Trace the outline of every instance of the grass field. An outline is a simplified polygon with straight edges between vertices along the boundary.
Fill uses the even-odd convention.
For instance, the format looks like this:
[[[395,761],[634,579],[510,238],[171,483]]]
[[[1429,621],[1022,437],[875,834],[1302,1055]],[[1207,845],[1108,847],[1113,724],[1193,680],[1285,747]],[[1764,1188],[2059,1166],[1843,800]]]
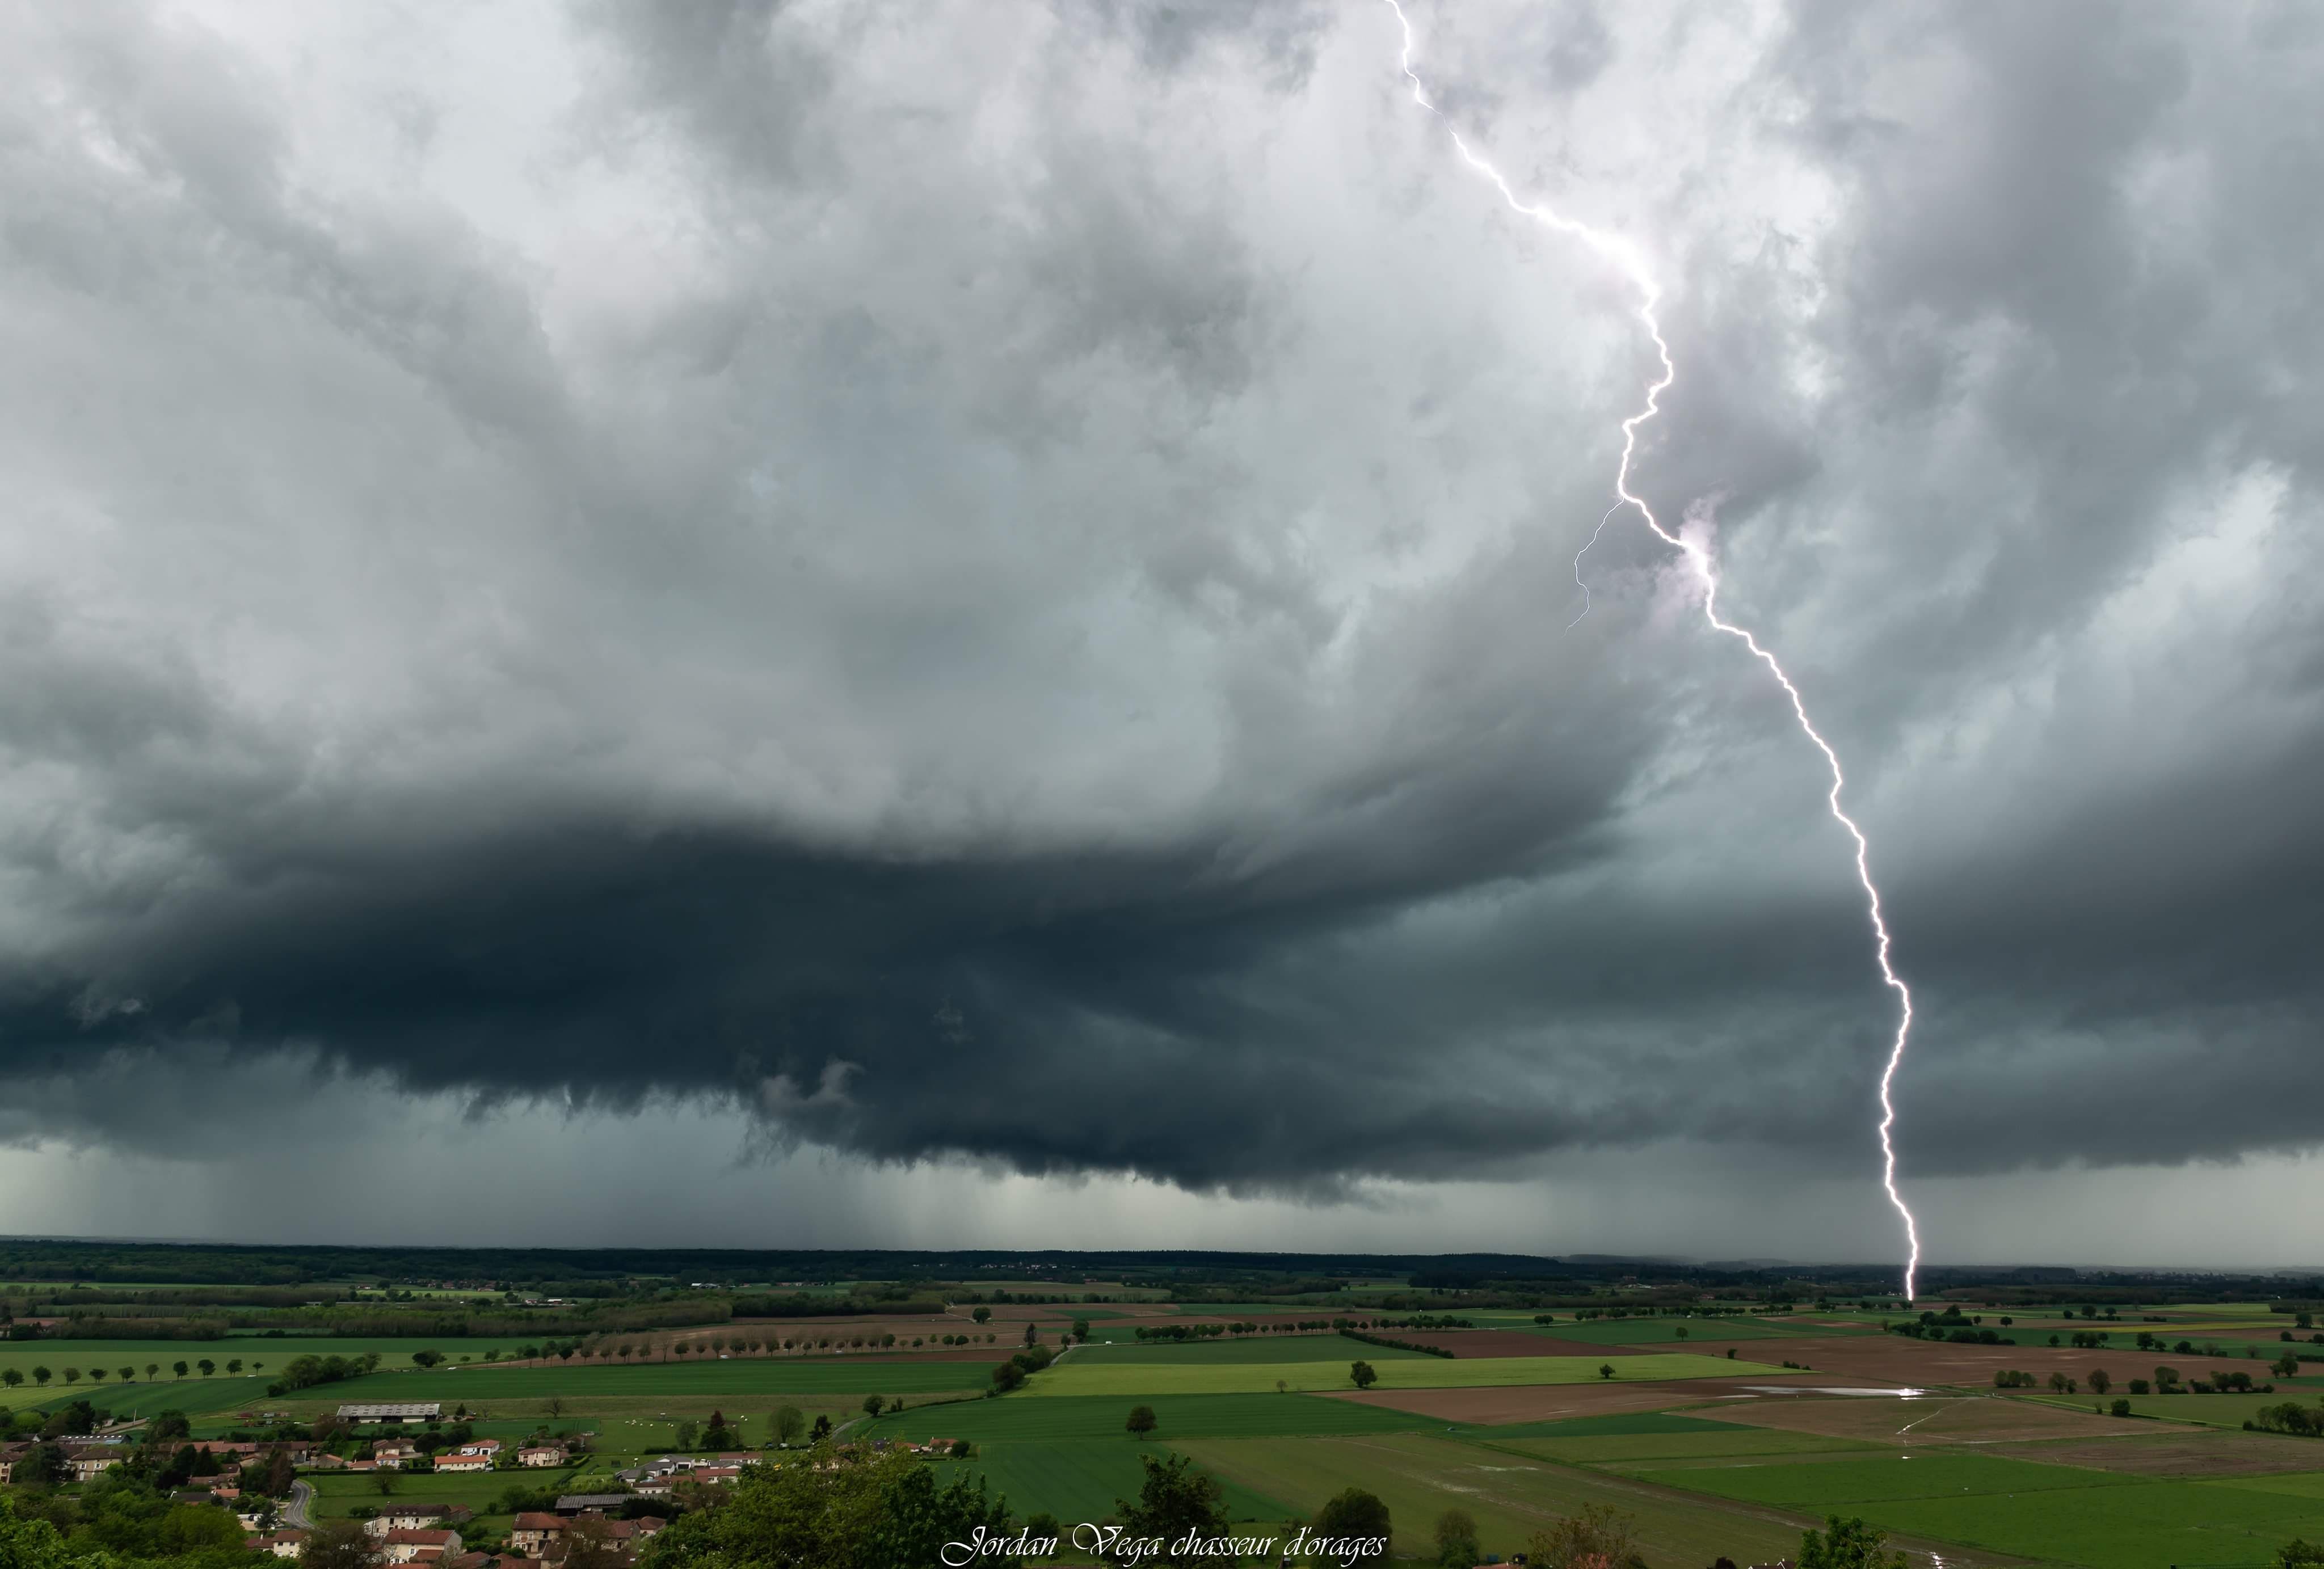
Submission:
[[[1947,1453],[1797,1463],[1711,1464],[1641,1473],[1642,1480],[1735,1500],[1817,1513],[1861,1515],[1880,1528],[2025,1557],[2105,1569],[2169,1569],[2172,1565],[2227,1569],[2263,1569],[2281,1544],[2294,1535],[2324,1536],[2324,1476],[2173,1482],[1983,1455]]]
[[[2128,1396],[2133,1416],[2240,1429],[2243,1422],[2254,1417],[2260,1408],[2290,1401],[2315,1407],[2317,1399],[2312,1392],[2285,1390],[2273,1394]],[[2072,1407],[2077,1403],[2070,1397],[2044,1403]],[[2319,1441],[2319,1463],[2324,1463],[2324,1441]],[[2080,1407],[2087,1408],[2089,1397],[2082,1397]],[[2120,1393],[2108,1396],[2107,1405]]]
[[[1692,1459],[1869,1452],[1877,1446],[1862,1441],[1775,1429],[1718,1425],[1719,1431],[1493,1440],[1495,1446],[1568,1463],[1633,1463],[1625,1469],[1639,1469],[1647,1463]]]
[[[1646,1479],[1744,1501],[1770,1504],[1817,1513],[1835,1505],[1970,1494],[2021,1494],[2055,1490],[2117,1488],[2140,1485],[2136,1480],[2118,1473],[1960,1453],[1944,1452],[1903,1454],[1891,1453],[1858,1460],[1825,1461],[1809,1464],[1755,1463],[1645,1473]]]
[[[1196,1436],[1259,1437],[1349,1435],[1428,1429],[1441,1426],[1429,1419],[1380,1407],[1314,1397],[1268,1393],[1072,1397],[1036,1400],[1020,1396],[920,1408],[881,1418],[866,1431],[872,1436],[966,1438],[975,1442],[1081,1442],[1138,1447],[1126,1432],[1126,1416],[1135,1404],[1150,1405],[1157,1416],[1156,1443]]]
[[[1073,1350],[1067,1365],[1136,1363],[1155,1366],[1190,1365],[1207,1363],[1278,1363],[1296,1362],[1336,1363],[1342,1366],[1359,1357],[1377,1363],[1382,1360],[1425,1360],[1426,1353],[1387,1347],[1372,1346],[1336,1335],[1270,1336],[1240,1339],[1215,1339],[1181,1344],[1169,1343],[1102,1342],[1102,1331],[1093,1330],[1093,1342]]]
[[[1523,1550],[1528,1537],[1587,1504],[1605,1505],[1633,1516],[1650,1564],[1693,1568],[1723,1555],[1741,1563],[1766,1562],[1797,1552],[1800,1537],[1795,1528],[1711,1506],[1642,1494],[1624,1482],[1442,1438],[1406,1434],[1359,1438],[1194,1440],[1178,1446],[1220,1475],[1307,1514],[1348,1485],[1376,1493],[1389,1508],[1397,1553],[1429,1555],[1432,1524],[1447,1509],[1465,1509],[1476,1519],[1483,1549],[1506,1555]]]
[[[1077,1356],[1033,1378],[1028,1393],[1049,1397],[1156,1393],[1235,1393],[1274,1391],[1279,1380],[1291,1392],[1352,1390],[1346,1372],[1350,1357],[1328,1362],[1179,1364],[1082,1363]],[[1413,1389],[1585,1383],[1600,1380],[1600,1361],[1579,1357],[1376,1360],[1367,1355],[1379,1374],[1378,1389]],[[1611,1359],[1615,1381],[1628,1382],[1781,1374],[1779,1368],[1704,1355],[1649,1353]]]
[[[1782,1338],[1811,1331],[1785,1327],[1757,1320],[1736,1317],[1683,1320],[1666,1318],[1609,1320],[1525,1326],[1547,1337],[1606,1345],[1678,1344],[1686,1341],[1728,1341]],[[1812,1333],[1829,1334],[1830,1330],[1816,1330]]]
[[[1117,1500],[1137,1498],[1144,1476],[1140,1453],[1164,1457],[1171,1452],[1161,1445],[1097,1445],[1072,1442],[1019,1443],[990,1444],[972,1460],[943,1463],[936,1477],[940,1486],[962,1473],[982,1477],[992,1492],[1005,1497],[1012,1511],[1020,1517],[1036,1512],[1048,1512],[1063,1522],[1096,1521],[1116,1514]],[[1279,1523],[1293,1514],[1287,1506],[1222,1476],[1224,1506],[1232,1520]]]
[[[71,1399],[88,1399],[94,1408],[122,1417],[145,1416],[160,1410],[176,1409],[196,1418],[245,1409],[266,1403],[264,1377],[220,1378],[147,1383],[142,1380],[125,1386],[111,1381],[98,1387],[86,1381],[70,1387],[55,1379],[43,1390],[29,1382],[17,1389],[0,1393],[0,1406],[60,1405]]]

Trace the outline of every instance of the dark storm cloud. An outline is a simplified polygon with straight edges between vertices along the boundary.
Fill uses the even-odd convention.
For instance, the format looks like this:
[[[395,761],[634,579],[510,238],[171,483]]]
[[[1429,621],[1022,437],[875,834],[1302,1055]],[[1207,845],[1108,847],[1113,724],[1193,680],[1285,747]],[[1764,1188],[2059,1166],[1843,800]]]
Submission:
[[[1619,294],[1491,211],[1397,98],[1370,9],[1119,7],[897,19],[741,5],[581,8],[570,104],[517,176],[470,144],[483,194],[262,88],[235,44],[122,9],[15,30],[47,106],[14,106],[0,149],[0,307],[26,346],[5,372],[14,516],[0,627],[0,1074],[21,1089],[0,1138],[151,1126],[169,1101],[59,1088],[295,1050],[420,1089],[626,1106],[669,1091],[739,1101],[787,1137],[889,1161],[967,1153],[1033,1172],[1131,1171],[1194,1187],[1319,1192],[1355,1177],[1499,1174],[1557,1150],[1692,1140],[1860,1154],[1889,1015],[1815,761],[1757,670],[1707,637],[1629,528],[1591,555],[1600,608],[1572,629],[1572,551],[1595,521],[1640,360]],[[1551,189],[1606,174],[1677,271],[1667,316],[1683,369],[1642,474],[1672,518],[1708,497],[1738,609],[1782,646],[1849,761],[1924,1025],[1900,1089],[1913,1172],[2227,1156],[2315,1140],[2324,636],[2315,616],[2318,306],[2310,281],[2324,134],[2300,108],[2319,42],[2300,13],[1804,6],[1729,45],[1728,12],[1559,7],[1496,28],[1425,15],[1443,87]],[[1668,117],[1623,122],[1650,153],[1592,129],[1651,86]]]

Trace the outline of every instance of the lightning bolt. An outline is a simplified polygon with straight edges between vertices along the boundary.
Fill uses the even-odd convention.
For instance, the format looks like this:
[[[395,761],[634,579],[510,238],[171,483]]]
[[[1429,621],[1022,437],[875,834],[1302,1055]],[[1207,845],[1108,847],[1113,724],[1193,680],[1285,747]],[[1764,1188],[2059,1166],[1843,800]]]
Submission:
[[[1660,397],[1676,380],[1676,365],[1656,315],[1662,291],[1638,248],[1624,236],[1595,228],[1541,203],[1525,203],[1497,168],[1479,154],[1431,99],[1413,66],[1415,30],[1399,0],[1385,0],[1402,29],[1401,67],[1416,104],[1442,123],[1460,159],[1494,188],[1512,210],[1538,225],[1571,237],[1612,264],[1638,292],[1637,316],[1655,348],[1661,372],[1646,387],[1643,407],[1620,423],[1623,441],[1614,489],[1618,500],[1575,558],[1575,578],[1583,589],[1586,616],[1589,587],[1581,578],[1580,561],[1616,511],[1629,506],[1658,538],[1679,553],[1702,584],[1704,616],[1711,628],[1739,641],[1767,669],[1788,700],[1800,729],[1825,759],[1831,777],[1827,808],[1853,842],[1855,868],[1865,895],[1881,979],[1898,997],[1899,1020],[1880,1078],[1878,1136],[1883,1154],[1882,1186],[1904,1228],[1908,1247],[1903,1290],[1913,1300],[1922,1251],[1916,1220],[1897,1188],[1893,1085],[1907,1050],[1914,1013],[1912,994],[1892,963],[1892,938],[1869,865],[1870,841],[1841,803],[1846,780],[1839,755],[1812,721],[1801,693],[1775,656],[1748,629],[1721,618],[1717,606],[1719,581],[1711,551],[1702,540],[1670,531],[1629,485],[1640,427],[1660,413]]]

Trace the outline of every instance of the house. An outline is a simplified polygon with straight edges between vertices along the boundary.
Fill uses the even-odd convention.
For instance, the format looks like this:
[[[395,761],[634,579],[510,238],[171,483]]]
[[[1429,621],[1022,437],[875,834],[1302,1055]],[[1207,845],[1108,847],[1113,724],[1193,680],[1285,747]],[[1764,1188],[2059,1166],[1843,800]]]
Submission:
[[[489,1471],[493,1466],[494,1457],[491,1454],[463,1450],[457,1453],[439,1454],[435,1461],[435,1470],[439,1473],[480,1473]]]
[[[520,1449],[516,1454],[519,1465],[526,1467],[552,1467],[562,1464],[566,1458],[564,1449],[556,1445],[536,1445]]]
[[[497,1454],[503,1447],[501,1440],[485,1438],[473,1440],[459,1446],[457,1453],[463,1455],[479,1455],[493,1456]]]
[[[561,1541],[567,1522],[561,1515],[541,1512],[522,1512],[515,1517],[509,1538],[511,1548],[536,1557],[545,1557],[551,1547]]]
[[[106,1470],[121,1464],[124,1458],[118,1454],[97,1451],[80,1451],[70,1455],[67,1463],[75,1482],[86,1482],[94,1479]]]
[[[373,1458],[382,1466],[395,1467],[420,1458],[420,1452],[412,1443],[400,1439],[375,1440],[373,1445]]]
[[[390,1529],[380,1538],[382,1560],[391,1564],[433,1562],[458,1555],[462,1549],[462,1538],[453,1530],[407,1528]]]
[[[295,1559],[300,1555],[305,1533],[295,1529],[286,1529],[248,1537],[246,1545],[254,1550],[267,1552],[277,1557]]]
[[[366,1524],[366,1529],[376,1538],[397,1529],[435,1528],[470,1518],[471,1510],[438,1502],[384,1505]]]
[[[32,1447],[28,1443],[0,1446],[0,1486],[10,1485],[14,1479],[14,1473],[16,1463],[30,1454]]]

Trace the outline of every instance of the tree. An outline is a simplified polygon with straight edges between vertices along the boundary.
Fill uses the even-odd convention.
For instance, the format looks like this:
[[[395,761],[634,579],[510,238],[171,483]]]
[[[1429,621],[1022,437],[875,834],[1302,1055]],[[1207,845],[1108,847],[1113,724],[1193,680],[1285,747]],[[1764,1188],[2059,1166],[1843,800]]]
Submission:
[[[1155,1430],[1157,1425],[1157,1418],[1151,1405],[1139,1404],[1130,1408],[1126,1422],[1126,1429],[1132,1436],[1143,1440]]]
[[[148,1381],[153,1381],[160,1370],[160,1363],[149,1363],[145,1367],[144,1372]],[[181,1363],[177,1364],[178,1376],[182,1377],[185,1364]]]
[[[410,1353],[410,1360],[413,1364],[423,1369],[431,1369],[442,1363],[446,1360],[443,1353],[431,1349],[422,1349]]]
[[[733,1485],[730,1500],[716,1508],[686,1512],[655,1539],[649,1560],[658,1569],[781,1569],[790,1566],[846,1565],[848,1569],[926,1569],[941,1563],[945,1543],[1010,1536],[1010,1519],[1004,1504],[990,1497],[982,1482],[963,1475],[939,1489],[934,1470],[899,1451],[870,1459],[838,1459],[827,1466],[753,1467]],[[989,1553],[977,1558],[981,1569],[1017,1569],[1019,1559]]]
[[[21,1386],[25,1377],[24,1372],[12,1366],[0,1370],[0,1383],[12,1390]]]
[[[721,1409],[713,1409],[701,1439],[704,1447],[713,1451],[724,1451],[733,1448],[737,1441],[734,1432],[729,1426]]]
[[[2286,1353],[2270,1365],[2270,1371],[2278,1376],[2289,1378],[2298,1375],[2301,1365],[2295,1354]]]
[[[116,1370],[121,1380],[124,1383],[134,1381],[136,1371],[134,1366],[123,1366]]]
[[[239,1376],[244,1365],[243,1360],[237,1358],[228,1360],[226,1366],[226,1371],[230,1376]]]
[[[194,1364],[200,1376],[206,1379],[210,1377],[214,1374],[217,1365],[213,1360],[207,1358],[201,1358]]]
[[[820,1444],[831,1436],[832,1425],[827,1414],[818,1413],[816,1417],[808,1436],[810,1443]]]
[[[182,1360],[172,1363],[173,1377],[181,1381],[189,1372],[188,1363]]]
[[[885,1408],[885,1401],[882,1396],[876,1394],[866,1396],[862,1403],[862,1408],[867,1416],[876,1418]]]
[[[780,1445],[786,1447],[798,1440],[806,1431],[806,1419],[802,1412],[795,1406],[784,1405],[772,1413],[771,1428]]]
[[[562,1562],[565,1569],[618,1569],[629,1560],[612,1533],[611,1522],[603,1517],[584,1516],[570,1521],[562,1534],[566,1551]]]
[[[992,1315],[989,1307],[979,1306],[973,1310],[971,1317],[973,1322],[980,1326],[989,1322]]]
[[[375,1539],[369,1535],[361,1522],[350,1519],[329,1521],[309,1533],[302,1544],[299,1562],[301,1569],[371,1569],[380,1562]]]
[[[1675,1338],[1683,1341],[1689,1337],[1689,1329],[1684,1325],[1675,1326],[1674,1331]]]
[[[36,1365],[31,1372],[36,1386],[46,1387],[53,1375],[50,1369],[42,1365]]]
[[[1070,1334],[1073,1339],[1078,1343],[1086,1343],[1090,1336],[1090,1320],[1085,1317],[1076,1317],[1073,1322]]]
[[[1038,1333],[1037,1325],[1031,1322],[1027,1322],[1022,1344],[1029,1347],[1038,1343]]]
[[[2273,1562],[2273,1569],[2324,1569],[2324,1546],[2310,1544],[2301,1538],[2296,1537],[2277,1550]]]
[[[1600,1365],[1599,1372],[1601,1380],[1609,1380],[1613,1378],[1615,1371],[1609,1363]]]
[[[1011,1392],[1023,1385],[1026,1381],[1025,1370],[1017,1363],[1013,1361],[996,1365],[992,1370],[991,1378],[995,1392],[1005,1393]]]
[[[1796,1569],[1909,1569],[1908,1556],[1903,1550],[1885,1551],[1886,1533],[1870,1528],[1860,1517],[1843,1519],[1836,1514],[1827,1517],[1826,1531],[1807,1530],[1803,1535]]]
[[[2093,1392],[2104,1396],[2111,1386],[2112,1381],[2109,1374],[2103,1369],[2094,1369],[2088,1377],[2087,1382]]]
[[[552,1419],[560,1418],[566,1409],[566,1404],[561,1397],[552,1396],[547,1402],[548,1412]]]
[[[1358,1360],[1351,1363],[1350,1376],[1353,1383],[1360,1390],[1366,1390],[1377,1381],[1378,1374],[1368,1362]]]
[[[697,1431],[696,1424],[691,1419],[681,1419],[676,1424],[674,1431],[674,1445],[680,1450],[690,1450],[696,1447],[697,1440]]]
[[[1392,1532],[1389,1510],[1382,1500],[1364,1490],[1350,1487],[1326,1502],[1314,1519],[1313,1534],[1342,1545],[1329,1560],[1348,1569],[1360,1565],[1385,1565]]]
[[[1226,1534],[1230,1522],[1223,1505],[1222,1486],[1183,1455],[1172,1454],[1165,1461],[1147,1454],[1140,1456],[1143,1474],[1139,1496],[1136,1502],[1117,1499],[1115,1512],[1123,1528],[1123,1537],[1161,1538],[1167,1554],[1145,1561],[1180,1566],[1204,1565],[1214,1561],[1198,1550],[1199,1539]],[[1183,1554],[1169,1551],[1185,1546]]]
[[[1438,1551],[1438,1569],[1472,1569],[1481,1559],[1474,1519],[1466,1511],[1455,1509],[1444,1511],[1436,1521],[1434,1536]]]
[[[1545,1569],[1645,1569],[1645,1562],[1636,1548],[1629,1517],[1606,1506],[1593,1504],[1536,1534],[1527,1544],[1528,1563]]]

